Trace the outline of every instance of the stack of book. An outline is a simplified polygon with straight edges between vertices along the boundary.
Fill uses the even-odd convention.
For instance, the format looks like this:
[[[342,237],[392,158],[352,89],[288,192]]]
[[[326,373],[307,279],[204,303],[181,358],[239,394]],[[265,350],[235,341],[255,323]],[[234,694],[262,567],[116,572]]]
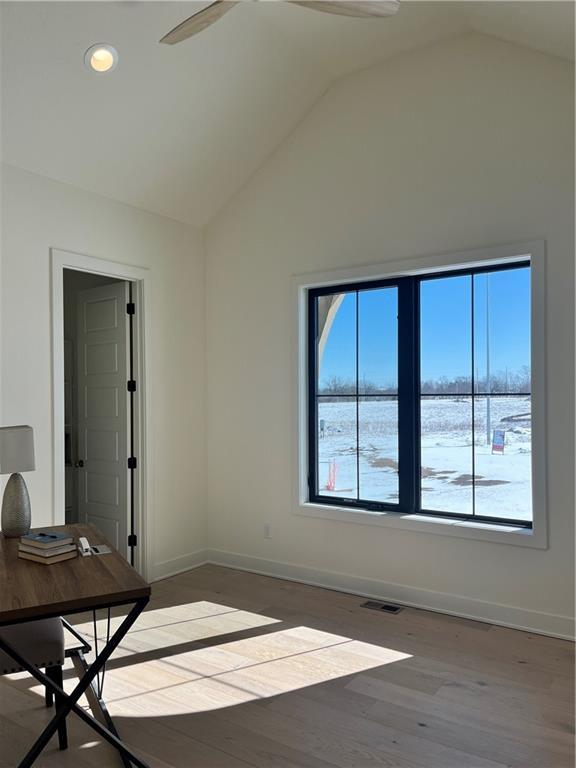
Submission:
[[[77,554],[77,547],[72,536],[65,533],[47,532],[37,532],[22,536],[19,545],[18,557],[47,565],[74,558]]]

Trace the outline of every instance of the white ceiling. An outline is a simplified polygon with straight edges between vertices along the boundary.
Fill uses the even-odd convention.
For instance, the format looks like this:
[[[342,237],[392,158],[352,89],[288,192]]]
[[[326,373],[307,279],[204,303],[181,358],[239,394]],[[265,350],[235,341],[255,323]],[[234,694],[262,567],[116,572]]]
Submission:
[[[160,214],[203,227],[268,157],[336,78],[404,51],[475,30],[568,58],[573,57],[573,2],[404,2],[395,18],[359,20],[324,14],[280,2],[242,3],[204,33],[171,48],[156,42],[169,29],[207,3],[191,2],[2,2],[2,158],[6,162]],[[97,76],[85,71],[82,55],[91,44],[104,41],[114,44],[120,55],[119,67],[109,76]]]

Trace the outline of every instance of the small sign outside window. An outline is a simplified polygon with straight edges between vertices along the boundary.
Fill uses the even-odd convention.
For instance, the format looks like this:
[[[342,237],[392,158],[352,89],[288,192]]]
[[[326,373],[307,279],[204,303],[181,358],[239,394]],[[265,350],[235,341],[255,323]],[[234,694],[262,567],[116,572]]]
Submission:
[[[505,442],[505,430],[493,430],[492,450],[492,454],[497,453],[504,454]]]

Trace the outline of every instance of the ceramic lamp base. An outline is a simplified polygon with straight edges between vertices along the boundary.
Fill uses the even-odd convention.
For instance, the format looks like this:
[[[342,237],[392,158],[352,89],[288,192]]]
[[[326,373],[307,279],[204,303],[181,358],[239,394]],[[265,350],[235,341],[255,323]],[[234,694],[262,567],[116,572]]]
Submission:
[[[6,485],[3,498],[1,516],[1,526],[4,536],[9,537],[19,537],[26,534],[30,531],[31,521],[31,513],[29,496],[26,484],[21,474],[15,473],[10,476]]]

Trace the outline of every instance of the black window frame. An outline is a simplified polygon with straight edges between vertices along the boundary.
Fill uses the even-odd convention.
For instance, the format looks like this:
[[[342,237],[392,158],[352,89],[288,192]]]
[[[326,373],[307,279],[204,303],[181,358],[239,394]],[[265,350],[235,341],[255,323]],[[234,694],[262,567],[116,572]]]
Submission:
[[[476,514],[463,514],[426,509],[421,507],[421,464],[420,403],[422,397],[420,375],[420,284],[425,281],[450,277],[467,276],[530,267],[530,260],[524,259],[505,263],[444,269],[412,275],[327,285],[307,289],[307,355],[308,499],[309,503],[348,508],[352,510],[398,514],[404,517],[412,515],[443,518],[505,526],[533,529],[533,520],[524,520],[484,516]],[[323,495],[317,492],[318,482],[318,400],[324,396],[318,394],[317,345],[317,298],[340,293],[357,293],[356,306],[360,292],[395,286],[398,291],[398,426],[399,502],[393,503]],[[471,386],[472,420],[474,416],[475,399],[485,393],[475,391],[475,382],[472,374]],[[355,396],[357,404],[364,395],[358,391],[358,377]],[[474,335],[472,331],[472,371],[474,371]],[[474,291],[472,286],[472,300],[471,313],[474,318]],[[511,394],[532,397],[532,392]],[[358,336],[358,322],[355,330]]]

